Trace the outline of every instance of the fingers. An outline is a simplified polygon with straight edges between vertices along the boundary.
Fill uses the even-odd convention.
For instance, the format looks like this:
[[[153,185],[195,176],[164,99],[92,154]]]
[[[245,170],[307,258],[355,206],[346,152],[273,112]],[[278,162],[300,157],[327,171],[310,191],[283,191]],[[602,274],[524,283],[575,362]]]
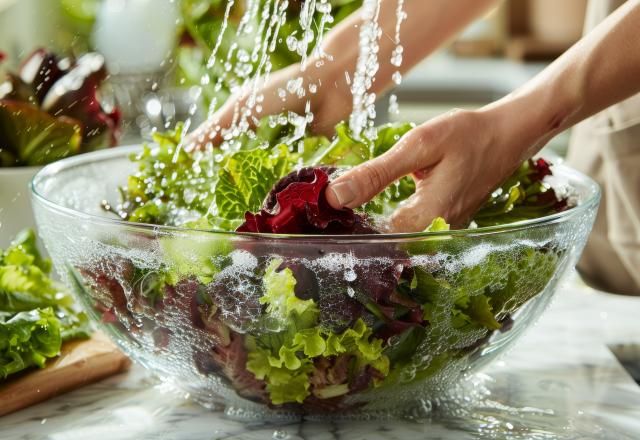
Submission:
[[[327,193],[327,200],[332,207],[339,209],[344,207],[355,208],[367,202],[393,182],[415,171],[428,168],[439,159],[434,156],[430,157],[425,150],[427,141],[419,126],[405,135],[391,150],[380,156],[355,167],[339,177],[328,186]]]
[[[281,92],[286,91],[290,80],[301,77],[302,73],[299,64],[294,64],[271,74],[268,78],[263,76],[248,84],[229,98],[225,103],[215,114],[186,137],[184,143],[186,149],[201,149],[210,143],[217,145],[222,141],[223,131],[237,122],[237,118],[246,118],[248,125],[253,126],[256,119],[263,116],[276,115],[283,112],[290,111],[297,113],[304,111],[305,105],[309,98],[305,96],[299,96],[294,93],[285,93],[284,97]],[[261,105],[246,108],[246,104],[249,99],[256,99],[261,96]],[[307,77],[303,84],[316,82],[309,69],[306,73]],[[242,116],[237,112],[243,112]]]
[[[488,191],[484,185],[469,179],[469,172],[463,167],[452,167],[450,163],[444,163],[423,179],[418,179],[415,193],[397,208],[390,219],[389,226],[390,232],[415,232],[424,231],[436,217],[442,217],[455,229],[467,227],[473,214],[484,200]]]
[[[420,185],[416,188],[416,192],[397,208],[390,220],[390,232],[400,233],[401,232],[417,232],[424,231],[436,217],[442,217],[449,221],[449,213],[450,203],[441,196],[436,189],[438,184],[429,185],[423,180]]]

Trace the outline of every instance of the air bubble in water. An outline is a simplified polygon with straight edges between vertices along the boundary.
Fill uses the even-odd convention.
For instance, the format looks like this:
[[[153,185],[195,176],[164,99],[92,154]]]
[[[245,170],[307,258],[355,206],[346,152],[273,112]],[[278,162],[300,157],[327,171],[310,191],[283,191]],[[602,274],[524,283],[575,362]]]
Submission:
[[[286,440],[290,437],[288,433],[287,432],[283,430],[278,429],[273,432],[272,437],[273,440]]]
[[[352,269],[349,269],[351,270],[347,270],[344,274],[344,277],[345,281],[350,282],[352,282],[356,280],[357,276],[356,272]]]

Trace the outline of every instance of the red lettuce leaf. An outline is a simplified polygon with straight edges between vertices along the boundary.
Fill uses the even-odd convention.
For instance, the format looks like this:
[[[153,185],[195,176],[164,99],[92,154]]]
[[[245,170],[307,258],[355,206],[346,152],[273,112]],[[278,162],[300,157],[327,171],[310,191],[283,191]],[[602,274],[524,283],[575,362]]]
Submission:
[[[257,213],[245,213],[245,223],[237,228],[237,232],[249,232],[295,234],[305,233],[310,234],[338,234],[375,233],[374,229],[367,226],[362,216],[347,208],[339,210],[332,208],[328,203],[325,196],[326,188],[329,182],[329,173],[334,169],[318,167],[316,168],[303,168],[284,177],[277,183],[267,197],[261,210]]]
[[[2,166],[31,165],[42,165],[70,155],[117,144],[121,120],[119,109],[107,111],[98,100],[97,91],[107,75],[103,56],[96,53],[88,53],[75,60],[68,58],[60,59],[55,54],[39,48],[23,60],[17,74],[7,74],[7,81],[2,88],[1,104],[11,107],[20,106],[20,111],[25,119],[24,123],[14,120],[15,111],[1,113],[0,125],[11,128],[10,132],[0,133],[1,162]],[[65,129],[65,125],[73,125],[75,130]],[[44,135],[39,134],[40,129],[44,131]]]
[[[18,78],[29,90],[31,95],[36,98],[38,105],[42,104],[44,98],[54,84],[69,71],[72,62],[68,59],[60,60],[54,53],[41,49],[37,49],[22,61],[19,71]]]
[[[4,167],[15,166],[37,166],[46,164],[80,152],[81,147],[80,122],[65,116],[56,118],[25,102],[5,100],[0,100],[0,166]]]

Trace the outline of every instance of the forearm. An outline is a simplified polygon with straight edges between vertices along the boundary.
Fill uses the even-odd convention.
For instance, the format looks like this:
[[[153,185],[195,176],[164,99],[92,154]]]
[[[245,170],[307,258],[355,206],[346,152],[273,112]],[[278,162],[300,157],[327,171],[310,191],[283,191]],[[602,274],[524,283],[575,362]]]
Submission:
[[[493,6],[497,4],[499,0],[405,0],[403,7],[406,17],[400,28],[400,41],[403,48],[403,60],[400,68],[391,64],[392,51],[396,48],[395,40],[398,0],[382,0],[378,23],[382,31],[378,56],[379,70],[376,75],[372,91],[379,94],[393,85],[392,74],[397,71],[404,73],[409,70],[425,57],[459,32],[472,21]],[[362,14],[359,10],[343,21],[328,34],[323,45],[323,50],[334,59],[327,67],[335,70],[336,87],[348,88],[344,72],[353,73],[358,59],[360,26],[363,22]]]
[[[495,132],[497,136],[521,140],[522,150],[516,152],[515,160],[521,160],[534,154],[553,136],[586,118],[640,91],[640,0],[630,0],[546,69],[519,90],[482,110],[497,115],[493,120],[499,121]]]

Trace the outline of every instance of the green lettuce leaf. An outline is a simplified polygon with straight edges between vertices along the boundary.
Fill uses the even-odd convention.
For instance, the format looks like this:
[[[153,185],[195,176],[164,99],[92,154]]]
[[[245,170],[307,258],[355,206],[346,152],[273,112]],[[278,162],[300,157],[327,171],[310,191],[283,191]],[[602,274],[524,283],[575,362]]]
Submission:
[[[184,233],[161,237],[159,242],[165,262],[164,281],[171,285],[175,285],[180,281],[194,276],[201,283],[205,285],[213,281],[214,277],[220,270],[220,258],[228,254],[234,249],[227,237],[210,236],[200,233],[188,234]]]
[[[69,156],[78,153],[81,147],[81,128],[79,122],[73,119],[64,117],[54,117],[28,103],[5,100],[0,100],[0,162],[0,166],[33,166],[44,165]]]
[[[43,368],[47,359],[59,355],[62,341],[59,322],[51,308],[20,312],[6,320],[0,318],[0,379],[33,366]]]
[[[450,226],[443,217],[436,217],[431,223],[425,230],[425,232],[433,232],[446,231],[450,230]]]
[[[260,303],[267,305],[267,312],[272,317],[280,321],[285,322],[291,318],[295,318],[300,321],[300,317],[310,314],[312,317],[309,323],[305,323],[301,327],[299,322],[295,322],[297,330],[312,326],[319,312],[315,303],[312,299],[306,300],[299,299],[295,294],[294,289],[296,284],[296,280],[291,269],[287,268],[279,271],[277,270],[282,263],[282,259],[273,259],[267,267],[263,279],[265,293],[260,299]]]
[[[283,144],[271,150],[258,148],[251,150],[241,150],[227,157],[219,170],[214,195],[215,210],[212,216],[241,223],[244,221],[244,213],[248,211],[254,212],[258,210],[268,193],[276,182],[293,168],[297,159],[289,150],[287,146]]]
[[[43,367],[47,358],[56,357],[59,351],[61,343],[70,340],[90,337],[91,326],[86,315],[77,309],[70,294],[48,276],[51,266],[50,261],[42,258],[36,246],[35,233],[31,230],[22,231],[4,252],[0,251],[0,379],[32,366]]]
[[[131,221],[146,223],[180,226],[200,220],[206,215],[211,205],[218,167],[212,154],[203,152],[189,153],[179,146],[183,133],[183,124],[178,124],[175,129],[164,133],[155,133],[153,138],[157,145],[144,147],[142,151],[130,158],[138,164],[138,171],[128,178],[127,186],[120,188],[122,199],[116,210],[120,216]]]
[[[259,301],[267,306],[266,311],[265,327],[279,328],[279,331],[263,332],[257,335],[248,335],[245,339],[245,345],[248,351],[247,369],[257,378],[266,382],[271,402],[276,405],[291,402],[302,403],[311,393],[320,398],[328,398],[348,392],[348,384],[332,384],[331,388],[313,389],[309,379],[314,370],[314,363],[318,358],[334,359],[338,356],[348,356],[353,362],[353,375],[363,371],[367,366],[371,366],[384,376],[389,373],[390,362],[388,357],[383,353],[382,340],[372,337],[373,330],[360,319],[341,333],[335,333],[320,326],[318,321],[319,311],[317,305],[312,299],[304,300],[297,298],[294,291],[296,282],[293,272],[287,268],[277,271],[283,261],[279,259],[273,259],[268,265],[263,278],[264,294]]]

